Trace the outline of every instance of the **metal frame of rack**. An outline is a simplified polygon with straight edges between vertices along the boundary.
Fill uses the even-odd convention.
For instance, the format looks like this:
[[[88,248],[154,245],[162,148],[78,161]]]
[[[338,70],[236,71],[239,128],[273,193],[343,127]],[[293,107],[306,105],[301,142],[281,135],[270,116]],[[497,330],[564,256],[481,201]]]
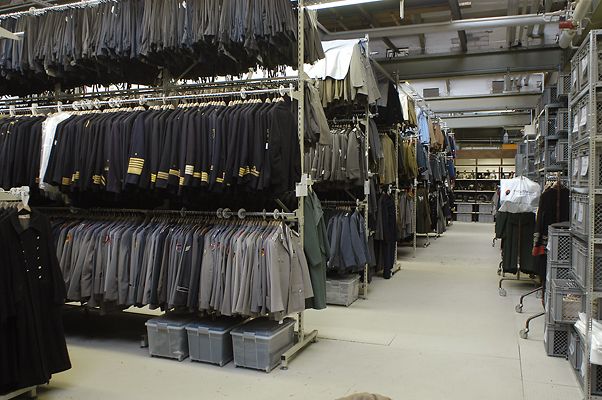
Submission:
[[[580,146],[589,146],[589,160],[597,160],[597,145],[602,140],[598,128],[598,109],[601,105],[598,97],[598,89],[602,88],[602,80],[599,74],[600,62],[599,43],[602,43],[602,30],[593,30],[587,36],[575,54],[571,61],[573,73],[577,72],[578,76],[576,80],[577,84],[576,90],[571,90],[569,104],[571,111],[569,113],[571,120],[568,126],[572,126],[573,110],[582,99],[587,102],[587,137],[577,141],[569,139],[570,152],[575,141]],[[572,231],[573,236],[585,241],[587,246],[587,262],[584,294],[586,301],[585,311],[586,317],[586,327],[585,344],[582,367],[586,369],[580,373],[584,377],[582,387],[585,399],[602,399],[602,396],[592,394],[592,369],[590,358],[592,335],[592,314],[596,301],[602,297],[602,293],[594,290],[595,251],[602,243],[602,239],[596,237],[596,225],[601,224],[595,220],[602,217],[596,214],[596,195],[601,193],[596,184],[598,177],[602,172],[596,162],[590,162],[589,166],[587,198],[588,196],[589,223],[587,236],[578,235]],[[581,84],[583,66],[587,66],[587,82]],[[572,193],[576,193],[572,179],[572,172],[569,179]],[[568,170],[572,171],[572,159]]]

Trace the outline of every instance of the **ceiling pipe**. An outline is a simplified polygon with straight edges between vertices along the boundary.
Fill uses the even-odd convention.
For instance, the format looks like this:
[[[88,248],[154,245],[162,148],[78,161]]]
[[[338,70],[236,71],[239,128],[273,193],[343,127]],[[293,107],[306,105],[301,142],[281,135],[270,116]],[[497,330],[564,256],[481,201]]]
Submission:
[[[575,37],[577,33],[577,27],[581,27],[581,22],[585,19],[591,8],[592,0],[577,0],[570,20],[566,21],[565,24],[571,27],[567,29],[562,29],[559,39],[559,46],[564,49],[572,47],[572,42]]]
[[[349,39],[354,39],[369,34],[370,38],[413,36],[413,35],[464,30],[485,29],[512,27],[527,25],[533,25],[546,24],[554,22],[551,17],[561,15],[556,13],[548,14],[532,14],[459,20],[436,23],[428,23],[420,24],[357,30],[338,32],[330,32],[323,37],[324,40]]]

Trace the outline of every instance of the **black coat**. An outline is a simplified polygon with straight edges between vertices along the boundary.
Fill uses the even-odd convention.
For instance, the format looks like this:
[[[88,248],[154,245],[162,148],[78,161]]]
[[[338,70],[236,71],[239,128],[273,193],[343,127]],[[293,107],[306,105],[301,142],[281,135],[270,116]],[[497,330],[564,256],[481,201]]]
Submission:
[[[35,211],[31,215],[25,230],[15,210],[0,221],[0,252],[2,259],[0,266],[0,393],[24,387],[46,383],[50,380],[52,374],[66,370],[71,367],[64,336],[61,311],[66,295],[64,283],[51,237],[50,225],[47,218]]]
[[[570,221],[569,211],[570,207],[570,194],[569,189],[562,187],[552,187],[544,191],[541,196],[538,208],[534,240],[533,254],[535,257],[535,263],[537,275],[541,276],[543,281],[545,281],[546,270],[547,266],[547,258],[546,249],[548,241],[548,229],[549,225],[559,222]]]
[[[502,238],[502,245],[503,271],[507,273],[517,274],[519,263],[521,272],[531,274],[537,273],[535,272],[534,258],[532,254],[535,225],[535,214],[531,212],[521,213],[498,212],[496,215],[496,238]]]

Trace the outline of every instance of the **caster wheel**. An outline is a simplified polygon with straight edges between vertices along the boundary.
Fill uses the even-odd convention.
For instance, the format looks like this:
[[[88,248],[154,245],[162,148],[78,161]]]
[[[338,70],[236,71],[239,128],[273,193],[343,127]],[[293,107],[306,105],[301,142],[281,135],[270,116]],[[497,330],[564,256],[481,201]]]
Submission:
[[[499,295],[503,297],[505,297],[507,294],[506,290],[503,288],[499,288]]]
[[[523,339],[527,339],[528,337],[528,329],[523,329],[519,332],[519,336]]]
[[[520,304],[519,304],[515,306],[515,311],[518,313],[522,313],[523,306]]]
[[[542,291],[538,291],[537,293],[536,291],[536,297],[537,299],[541,299],[543,296]]]

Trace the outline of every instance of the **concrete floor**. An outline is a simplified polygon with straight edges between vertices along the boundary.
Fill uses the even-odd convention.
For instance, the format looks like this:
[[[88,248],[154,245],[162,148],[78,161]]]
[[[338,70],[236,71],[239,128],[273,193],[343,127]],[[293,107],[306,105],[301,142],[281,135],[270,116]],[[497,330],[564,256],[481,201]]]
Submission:
[[[331,307],[324,311],[308,311],[306,326],[320,330],[320,341],[306,349],[291,365],[288,371],[274,370],[271,374],[235,368],[232,363],[224,367],[152,358],[138,346],[139,334],[144,328],[142,316],[123,313],[112,316],[84,316],[79,312],[70,312],[66,319],[69,349],[73,365],[73,370],[54,376],[50,385],[39,389],[41,399],[244,399],[280,400],[285,398],[322,400],[332,400],[356,392],[375,392],[397,399],[438,400],[466,399],[535,400],[569,400],[581,398],[580,389],[567,360],[546,357],[543,345],[543,318],[535,321],[528,340],[519,339],[518,332],[526,318],[541,309],[540,300],[533,297],[525,305],[523,315],[514,311],[520,293],[532,288],[526,284],[507,283],[508,297],[498,296],[496,270],[500,259],[498,247],[492,249],[493,226],[488,224],[469,224],[455,223],[444,236],[432,242],[429,248],[418,248],[415,259],[410,248],[401,248],[399,252],[403,267],[389,282],[376,277],[370,287],[369,300],[357,300],[350,308]]]

